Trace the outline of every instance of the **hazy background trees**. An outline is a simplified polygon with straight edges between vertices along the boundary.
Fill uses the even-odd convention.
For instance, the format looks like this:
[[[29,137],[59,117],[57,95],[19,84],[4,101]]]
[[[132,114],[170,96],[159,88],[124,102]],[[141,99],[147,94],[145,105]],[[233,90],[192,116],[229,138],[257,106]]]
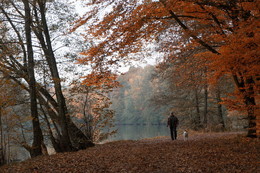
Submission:
[[[153,75],[155,75],[155,70],[154,66],[147,66],[143,68],[139,67],[131,67],[127,73],[118,77],[118,82],[123,86],[110,93],[110,97],[112,102],[111,108],[116,111],[116,120],[118,124],[160,124],[165,123],[165,119],[168,113],[169,109],[169,105],[168,104],[157,106],[152,104],[152,99],[154,98],[154,94],[159,87],[155,85],[155,82],[153,82]]]
[[[237,125],[231,123],[232,118],[226,107],[219,104],[219,98],[225,96],[225,93],[233,91],[234,87],[228,79],[223,79],[221,80],[227,84],[227,88],[217,88],[217,85],[207,85],[207,94],[205,94],[205,84],[188,79],[184,80],[177,68],[179,65],[175,64],[174,69],[169,66],[165,69],[165,64],[161,63],[159,66],[131,67],[128,72],[118,77],[118,81],[122,86],[122,87],[115,89],[109,94],[112,104],[111,108],[115,110],[116,124],[137,125],[165,125],[170,112],[174,111],[177,116],[180,120],[180,127],[193,130],[220,131],[231,129],[241,128],[245,123],[242,116],[238,119],[233,121],[237,123]],[[169,73],[170,70],[175,70],[174,73]],[[193,74],[197,73],[193,70]]]

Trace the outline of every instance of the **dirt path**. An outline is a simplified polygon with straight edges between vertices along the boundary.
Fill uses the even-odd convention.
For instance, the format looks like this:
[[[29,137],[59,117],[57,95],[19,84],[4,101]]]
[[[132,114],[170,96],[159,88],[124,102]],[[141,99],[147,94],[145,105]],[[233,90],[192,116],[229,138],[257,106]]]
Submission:
[[[219,173],[217,172],[226,173],[257,173],[257,168],[259,161],[259,140],[242,137],[236,133],[214,133],[209,134],[201,134],[191,135],[189,141],[184,141],[180,139],[172,142],[169,137],[164,137],[134,141],[117,141],[95,146],[86,150],[76,152],[55,154],[51,156],[42,156],[23,162],[17,164],[0,167],[0,172],[21,173],[29,173],[33,172],[46,173],[65,173],[69,172],[82,173],[119,173],[123,172],[144,173],[170,173],[174,172],[193,173],[201,172],[206,173]]]
[[[187,141],[184,142],[193,141],[195,141],[203,139],[210,139],[215,138],[228,137],[242,135],[244,135],[245,137],[246,133],[244,132],[222,132],[216,133],[218,132],[212,133],[198,133],[191,132],[193,133],[189,134]],[[162,136],[158,137],[145,139],[140,140],[140,142],[145,142],[150,143],[148,142],[155,143],[162,142],[171,141],[171,140],[170,136]],[[183,135],[179,134],[177,142],[178,141],[184,141]]]

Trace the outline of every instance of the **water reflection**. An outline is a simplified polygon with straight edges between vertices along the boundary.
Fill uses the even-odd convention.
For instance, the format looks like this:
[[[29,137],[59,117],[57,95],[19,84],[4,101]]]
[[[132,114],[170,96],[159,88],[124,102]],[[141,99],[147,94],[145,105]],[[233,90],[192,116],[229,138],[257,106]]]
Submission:
[[[165,126],[167,125],[119,125],[115,127],[118,129],[118,132],[113,136],[108,139],[108,141],[123,140],[135,140],[147,138],[150,138],[158,136],[168,136],[169,134],[169,129]]]

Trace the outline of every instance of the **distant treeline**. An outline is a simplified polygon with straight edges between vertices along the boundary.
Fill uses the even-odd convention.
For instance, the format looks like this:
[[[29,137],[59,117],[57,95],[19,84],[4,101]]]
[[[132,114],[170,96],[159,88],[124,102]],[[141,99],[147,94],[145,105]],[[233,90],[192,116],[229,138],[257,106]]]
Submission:
[[[116,124],[131,124],[144,125],[151,124],[155,125],[162,124],[166,124],[167,118],[170,112],[174,111],[179,119],[181,128],[215,130],[220,130],[234,128],[242,128],[243,122],[234,119],[234,117],[228,117],[229,112],[227,110],[224,106],[219,104],[219,97],[229,90],[232,90],[232,84],[228,87],[217,90],[208,86],[206,91],[205,86],[201,84],[192,83],[184,87],[176,84],[179,79],[173,76],[171,78],[162,76],[159,69],[150,65],[143,68],[141,67],[131,67],[127,73],[118,77],[118,80],[122,86],[122,87],[115,89],[110,95],[112,103],[111,108],[115,110]]]
[[[110,96],[112,103],[112,109],[114,109],[116,113],[116,123],[119,124],[161,124],[166,123],[166,119],[170,106],[168,105],[160,106],[156,106],[153,102],[154,98],[154,94],[158,89],[158,87],[153,80],[153,77],[155,73],[155,66],[147,66],[143,68],[141,67],[131,67],[128,72],[123,75],[119,76],[118,81],[121,83],[122,87],[118,88],[111,93]]]

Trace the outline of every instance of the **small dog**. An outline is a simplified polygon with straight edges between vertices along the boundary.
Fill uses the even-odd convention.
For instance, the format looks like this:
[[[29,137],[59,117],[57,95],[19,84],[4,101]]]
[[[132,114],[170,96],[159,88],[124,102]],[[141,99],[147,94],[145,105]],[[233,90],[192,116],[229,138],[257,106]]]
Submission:
[[[184,141],[188,140],[188,134],[187,130],[184,130],[183,135]]]

